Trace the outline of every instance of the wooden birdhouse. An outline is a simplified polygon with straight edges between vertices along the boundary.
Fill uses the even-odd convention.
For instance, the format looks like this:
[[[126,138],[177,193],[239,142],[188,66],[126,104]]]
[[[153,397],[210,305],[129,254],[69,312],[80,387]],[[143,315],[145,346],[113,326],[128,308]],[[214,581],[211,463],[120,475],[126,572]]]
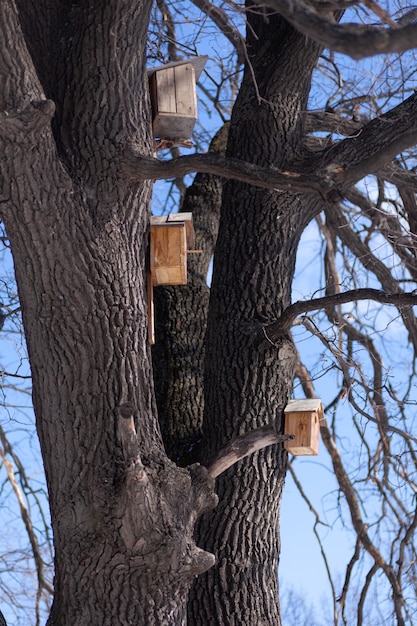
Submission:
[[[318,455],[320,421],[324,416],[321,399],[295,399],[289,401],[284,411],[285,415],[285,428],[284,433],[295,435],[295,439],[284,442],[284,447],[294,455]]]
[[[187,250],[194,247],[194,233],[191,213],[178,213],[165,216],[151,216],[150,235],[150,269],[154,286],[163,285],[182,285],[187,283]]]
[[[148,71],[152,109],[153,127],[154,138],[177,138],[188,139],[192,134],[197,117],[197,107],[196,82],[203,70],[208,57],[203,55],[188,60],[169,64],[157,68],[153,68]]]
[[[191,213],[178,213],[165,216],[151,216],[150,231],[150,255],[148,279],[148,331],[149,343],[153,344],[155,340],[154,333],[153,287],[163,285],[183,285],[187,283],[187,253],[199,251],[191,250],[194,246],[194,231]]]

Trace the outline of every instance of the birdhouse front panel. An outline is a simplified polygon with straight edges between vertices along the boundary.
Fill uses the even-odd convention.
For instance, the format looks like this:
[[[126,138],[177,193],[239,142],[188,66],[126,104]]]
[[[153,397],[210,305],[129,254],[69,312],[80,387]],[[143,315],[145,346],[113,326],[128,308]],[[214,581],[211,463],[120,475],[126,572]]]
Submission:
[[[187,283],[186,244],[186,231],[185,222],[180,223],[166,223],[162,225],[151,225],[151,246],[150,244],[151,273],[154,285],[182,285]]]
[[[285,428],[284,433],[294,435],[295,439],[284,442],[284,447],[294,455],[303,455],[307,456],[314,455],[318,455],[320,420],[324,416],[321,401],[320,399],[303,399],[299,400],[290,400],[285,410]]]
[[[153,129],[154,137],[165,138],[179,138],[188,139],[192,134],[197,117],[196,83],[194,65],[190,63],[185,63],[176,66],[161,68],[155,71],[150,77],[150,86],[153,116]]]
[[[181,285],[187,283],[187,250],[194,246],[194,234],[192,213],[185,212],[161,216],[152,216],[150,222],[150,268],[153,285]]]

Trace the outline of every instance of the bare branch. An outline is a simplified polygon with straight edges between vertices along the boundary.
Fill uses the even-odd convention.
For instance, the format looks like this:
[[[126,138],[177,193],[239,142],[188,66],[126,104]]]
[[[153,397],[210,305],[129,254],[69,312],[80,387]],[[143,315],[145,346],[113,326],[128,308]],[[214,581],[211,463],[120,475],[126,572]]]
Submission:
[[[289,440],[294,439],[295,435],[283,435],[277,434],[273,426],[264,426],[238,437],[225,446],[208,465],[207,469],[210,476],[214,479],[238,461],[263,448],[271,445]]]
[[[336,593],[335,584],[332,577],[329,560],[326,554],[323,542],[318,531],[318,526],[321,525],[327,526],[329,525],[322,521],[319,514],[309,498],[295,472],[292,461],[288,466],[288,470],[301,496],[306,503],[315,518],[315,521],[313,527],[313,531],[318,543],[320,551],[324,564],[330,586],[332,591],[333,609],[335,620],[337,619],[336,614]]]
[[[322,161],[322,166],[326,171],[326,176],[330,178],[335,189],[346,189],[360,180],[367,174],[376,172],[392,161],[394,157],[413,145],[417,142],[417,94],[415,93],[406,100],[386,113],[373,119],[362,128],[355,136],[344,139],[327,150]],[[313,167],[313,171],[318,171],[318,164]]]
[[[359,540],[357,540],[355,545],[355,549],[353,554],[346,568],[345,577],[343,585],[342,592],[339,599],[340,607],[343,617],[345,608],[346,600],[351,580],[352,573],[354,566],[359,559],[361,551],[361,545]]]
[[[417,175],[412,171],[404,170],[393,162],[377,171],[378,177],[384,180],[400,187],[403,186],[399,190],[400,194],[409,192],[417,192]],[[412,193],[409,195],[413,196]],[[403,200],[405,204],[404,197]]]
[[[378,290],[370,288],[363,288],[348,291],[306,301],[300,301],[290,305],[276,321],[266,326],[265,331],[268,338],[273,341],[282,335],[288,332],[297,316],[303,313],[307,313],[312,311],[355,301],[369,299],[385,304],[392,304],[397,306],[406,305],[417,305],[417,294],[411,293],[397,293],[391,294]]]
[[[332,210],[326,212],[329,227],[352,252],[360,261],[363,266],[377,277],[381,284],[383,290],[387,293],[399,292],[398,283],[392,276],[390,271],[386,265],[372,253],[367,244],[361,241],[360,237],[354,232],[339,206],[333,205]],[[416,319],[411,309],[407,307],[401,307],[400,312],[408,332],[415,351],[417,352],[417,326]]]
[[[180,60],[177,50],[177,40],[175,28],[175,23],[171,12],[167,4],[164,0],[157,0],[156,4],[162,16],[163,22],[166,29],[166,35],[169,59],[170,62],[172,62]]]
[[[330,132],[346,136],[355,135],[363,128],[364,124],[363,122],[353,120],[338,114],[325,111],[304,111],[303,116],[304,128],[307,133],[316,132]]]
[[[324,193],[326,189],[326,183],[322,178],[313,174],[306,174],[294,171],[283,171],[273,167],[260,167],[248,162],[209,153],[188,155],[165,161],[139,154],[131,151],[125,158],[122,166],[123,170],[132,180],[141,181],[149,179],[159,180],[173,178],[195,172],[211,174],[233,179],[257,186],[273,189],[310,192],[319,192]]]
[[[395,28],[385,28],[351,23],[337,24],[331,18],[327,19],[314,10],[313,6],[301,0],[255,0],[258,5],[270,7],[285,18],[298,30],[325,47],[348,55],[355,59],[382,54],[401,52],[415,48],[417,39],[417,24],[409,24]]]
[[[383,428],[383,430],[393,432],[401,436],[406,441],[417,443],[417,437],[391,424],[386,423],[382,424],[380,420],[361,409],[355,401],[351,392],[349,392],[349,402],[357,413],[361,415],[367,420],[376,424],[379,429]],[[347,364],[341,359],[337,349],[332,349],[329,341],[322,334],[317,331],[312,323],[306,318],[303,324],[311,334],[317,336],[320,340],[339,362],[342,371],[346,379],[350,382]],[[332,402],[330,406],[336,404],[339,399],[345,395],[346,390],[342,390],[342,393],[338,394],[337,398]]]
[[[158,180],[178,177],[194,172],[212,174],[241,181],[256,186],[284,191],[318,193],[325,197],[342,196],[343,192],[366,175],[377,171],[392,161],[396,155],[417,142],[417,94],[413,94],[410,98],[388,112],[370,121],[353,137],[347,138],[318,155],[313,161],[310,155],[303,167],[289,171],[271,167],[262,167],[237,159],[209,153],[182,156],[169,160],[160,160],[139,153],[132,149],[125,156],[122,162],[122,171],[133,180],[140,181],[151,179]]]
[[[243,63],[246,56],[246,49],[245,40],[234,25],[230,21],[227,15],[223,10],[207,0],[192,0],[193,4],[199,8],[203,12],[212,20],[223,34],[232,44],[235,48],[237,53],[239,63]]]
[[[333,438],[327,423],[326,419],[320,421],[320,431],[323,442],[331,458],[333,468],[341,490],[344,494],[349,508],[353,526],[357,534],[358,539],[364,548],[373,559],[376,566],[382,569],[392,587],[394,607],[397,619],[398,626],[404,626],[405,624],[402,616],[403,598],[400,580],[396,573],[380,552],[368,533],[368,525],[363,521],[359,499],[354,487],[345,468],[338,448]],[[298,358],[298,372],[300,376],[305,376],[305,369]],[[311,391],[308,385],[305,391]]]
[[[364,605],[367,593],[369,589],[370,584],[374,576],[379,569],[379,565],[375,562],[367,574],[365,583],[361,592],[361,593],[358,605],[358,623],[357,621],[358,626],[362,626],[363,622],[363,613]]]
[[[13,464],[7,457],[4,449],[0,447],[0,457],[6,470],[9,482],[17,499],[20,510],[21,517],[23,522],[31,545],[33,557],[36,567],[38,583],[38,598],[44,589],[46,591],[52,595],[54,590],[47,581],[45,576],[44,565],[38,541],[32,522],[29,511],[25,502],[24,496],[16,480]],[[5,441],[2,430],[1,433],[2,445],[4,445]]]

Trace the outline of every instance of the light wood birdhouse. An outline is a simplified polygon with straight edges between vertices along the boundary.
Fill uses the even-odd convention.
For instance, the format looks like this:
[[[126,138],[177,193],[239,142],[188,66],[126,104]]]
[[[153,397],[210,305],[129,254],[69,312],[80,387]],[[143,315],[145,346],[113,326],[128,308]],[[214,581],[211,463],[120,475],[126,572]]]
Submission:
[[[192,213],[177,213],[166,216],[151,216],[150,231],[150,254],[148,280],[148,331],[149,341],[152,345],[155,341],[154,332],[153,287],[163,285],[183,285],[187,283],[187,253],[199,251],[191,250],[194,246],[194,232],[192,218]]]
[[[285,428],[284,433],[295,435],[295,439],[284,442],[284,447],[294,455],[306,455],[304,456],[318,455],[320,421],[324,416],[321,399],[295,399],[289,401],[284,411],[285,415]]]
[[[177,138],[188,139],[192,134],[197,117],[197,107],[196,82],[203,70],[208,57],[203,55],[188,60],[169,64],[157,68],[153,68],[148,71],[152,109],[153,133],[155,138]]]
[[[150,269],[154,286],[163,285],[182,285],[187,283],[187,251],[194,247],[194,231],[191,213],[178,213],[165,216],[151,216],[150,235]]]

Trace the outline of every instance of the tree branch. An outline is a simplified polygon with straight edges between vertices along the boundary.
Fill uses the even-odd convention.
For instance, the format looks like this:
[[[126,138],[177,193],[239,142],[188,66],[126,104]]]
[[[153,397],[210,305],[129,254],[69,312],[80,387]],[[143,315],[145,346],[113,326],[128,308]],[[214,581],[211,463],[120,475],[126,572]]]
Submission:
[[[384,558],[382,554],[372,540],[368,531],[368,524],[364,523],[361,510],[360,501],[350,478],[344,466],[340,453],[327,423],[326,419],[320,421],[320,431],[323,442],[331,458],[335,475],[340,489],[345,496],[349,509],[353,526],[357,536],[358,540],[373,559],[376,566],[382,569],[388,580],[392,589],[394,606],[396,614],[398,626],[404,626],[404,621],[402,617],[402,613],[403,599],[400,579],[391,566]],[[300,378],[307,397],[314,397],[314,390],[304,366],[301,362],[298,355],[297,374]]]
[[[391,294],[378,290],[370,288],[363,288],[348,291],[306,301],[299,301],[289,306],[275,322],[264,327],[264,333],[266,338],[272,342],[276,340],[281,336],[289,331],[296,317],[301,314],[328,307],[360,300],[373,300],[385,304],[392,304],[397,306],[406,305],[417,305],[417,294],[409,293],[395,293]]]
[[[182,156],[169,160],[161,160],[141,154],[132,148],[125,155],[122,161],[122,172],[135,181],[168,179],[196,172],[216,175],[237,180],[256,186],[284,191],[318,193],[325,197],[331,197],[335,194],[343,195],[343,191],[350,187],[366,175],[385,167],[400,153],[417,142],[417,94],[415,93],[401,104],[384,114],[370,121],[354,136],[343,140],[317,155],[313,160],[309,154],[309,159],[300,167],[290,170],[280,170],[274,167],[262,167],[237,159],[210,153]]]
[[[240,64],[244,62],[246,55],[246,48],[245,41],[239,31],[229,20],[225,12],[208,0],[192,0],[193,4],[196,6],[212,20],[223,34],[232,44],[235,48],[237,53],[238,61]]]
[[[403,187],[403,189],[399,189],[400,196],[403,191],[409,192],[417,192],[417,175],[412,171],[405,170],[393,162],[375,172],[377,173],[378,177],[399,187]],[[413,193],[410,195],[414,197]]]
[[[263,448],[271,445],[289,440],[294,439],[295,435],[283,435],[277,434],[273,426],[264,426],[236,438],[226,445],[207,466],[208,474],[213,478],[217,477],[226,470],[238,461]]]
[[[256,4],[263,6],[268,6],[284,17],[298,30],[325,47],[348,55],[355,59],[359,59],[378,54],[397,53],[415,48],[417,40],[417,24],[409,24],[395,28],[388,28],[349,23],[339,24],[318,14],[312,6],[300,0],[255,0]]]
[[[24,496],[16,480],[12,461],[7,460],[6,451],[0,448],[0,457],[7,473],[8,480],[17,499],[21,516],[23,522],[29,539],[36,568],[38,584],[38,593],[41,594],[42,590],[46,590],[49,594],[53,595],[53,589],[46,579],[41,551],[37,537],[32,522],[28,508],[25,502]],[[1,437],[4,446],[4,436]]]
[[[262,167],[243,161],[209,153],[203,154],[196,154],[178,157],[167,161],[157,159],[130,151],[126,156],[122,165],[122,169],[132,180],[139,181],[150,179],[158,180],[173,178],[196,172],[216,175],[237,180],[260,187],[283,190],[290,190],[294,192],[317,192],[326,193],[326,184],[329,190],[331,186],[319,176],[292,171],[283,171],[273,167]]]
[[[346,136],[355,135],[364,127],[364,123],[360,121],[356,121],[343,116],[336,113],[332,113],[327,111],[303,111],[302,115],[303,119],[304,127],[305,132],[309,133],[314,132],[330,132]]]
[[[373,253],[369,247],[352,228],[343,212],[339,206],[333,205],[330,211],[325,208],[327,224],[334,235],[338,237],[341,241],[356,257],[365,269],[371,272],[378,280],[384,293],[402,293],[398,286],[398,281],[392,275],[388,267]],[[417,354],[417,324],[416,317],[410,309],[404,307],[399,311],[403,320],[405,326],[409,334],[409,338],[414,348],[415,353]],[[359,208],[363,211],[363,207]]]
[[[346,189],[357,182],[367,174],[374,173],[392,161],[394,157],[417,142],[417,93],[414,94],[397,106],[382,115],[375,118],[365,125],[355,136],[347,138],[339,142],[317,157],[317,162],[313,162],[312,168],[315,172],[324,170],[326,179],[336,189],[341,190]],[[321,168],[319,164],[321,159]]]
[[[0,110],[9,112],[25,108],[30,102],[42,100],[43,96],[43,91],[33,66],[20,25],[18,14],[14,2],[0,2],[0,82],[1,86],[0,97]]]

